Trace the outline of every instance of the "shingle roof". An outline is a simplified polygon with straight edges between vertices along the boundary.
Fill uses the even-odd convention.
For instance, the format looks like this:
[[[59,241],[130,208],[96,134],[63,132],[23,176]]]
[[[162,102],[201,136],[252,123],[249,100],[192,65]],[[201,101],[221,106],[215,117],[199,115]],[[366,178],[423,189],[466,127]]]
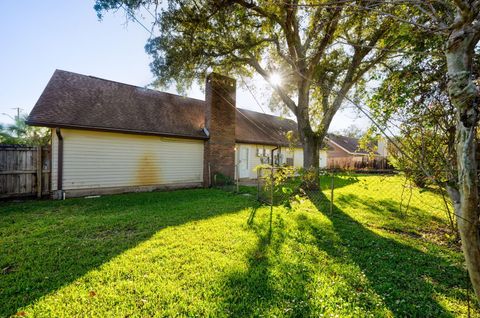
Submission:
[[[342,136],[330,133],[326,135],[328,139],[342,148],[346,150],[351,153],[361,154],[365,154],[365,155],[369,154],[368,152],[362,149],[360,149],[359,140],[360,139],[350,137]]]
[[[60,70],[56,70],[33,109],[28,119],[28,124],[51,127],[65,127],[138,133],[204,139],[208,138],[203,130],[205,118],[205,101],[176,95],[94,77]],[[286,146],[292,144],[285,135],[291,130],[297,139],[297,124],[293,120],[237,108],[236,121],[236,141],[242,143],[265,144]],[[358,139],[341,136],[333,134],[328,134],[329,139],[351,153],[368,154],[359,150]]]
[[[295,121],[288,119],[256,112],[244,109],[237,109],[238,111],[236,117],[236,141],[244,143],[265,144],[288,146],[292,141],[288,141],[287,134],[291,130],[296,136],[297,129],[297,125]]]
[[[71,127],[106,130],[199,138],[207,138],[202,130],[204,122],[204,105],[203,101],[134,86],[70,72],[56,70],[33,109],[28,119],[28,124],[52,127]]]
[[[51,127],[64,127],[116,131],[206,139],[208,138],[203,130],[205,117],[205,101],[166,93],[103,79],[60,70],[56,70],[33,109],[28,119],[28,124]],[[236,125],[236,139],[240,142],[279,145],[289,145],[285,133],[290,130],[296,131],[296,123],[292,120],[264,114],[244,109],[237,108]]]

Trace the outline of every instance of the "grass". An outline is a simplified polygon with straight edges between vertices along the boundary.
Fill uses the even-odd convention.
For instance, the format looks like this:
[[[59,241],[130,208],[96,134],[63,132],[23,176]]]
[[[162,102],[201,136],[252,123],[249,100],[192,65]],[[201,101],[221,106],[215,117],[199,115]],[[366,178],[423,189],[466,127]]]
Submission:
[[[72,316],[125,317],[165,316],[278,316],[301,317],[313,316],[364,317],[449,317],[466,315],[468,310],[468,284],[458,247],[445,244],[446,218],[442,210],[429,208],[441,200],[433,193],[416,191],[415,195],[424,200],[412,200],[408,212],[400,214],[393,207],[399,206],[398,198],[378,188],[385,181],[390,187],[403,183],[400,177],[360,177],[337,177],[333,212],[329,208],[327,192],[304,197],[290,208],[274,207],[272,215],[268,206],[258,206],[253,195],[237,195],[219,190],[191,190],[106,196],[94,199],[71,199],[64,201],[33,201],[21,203],[0,203],[0,303],[0,316],[55,317]],[[480,311],[473,300],[470,310],[473,316]]]

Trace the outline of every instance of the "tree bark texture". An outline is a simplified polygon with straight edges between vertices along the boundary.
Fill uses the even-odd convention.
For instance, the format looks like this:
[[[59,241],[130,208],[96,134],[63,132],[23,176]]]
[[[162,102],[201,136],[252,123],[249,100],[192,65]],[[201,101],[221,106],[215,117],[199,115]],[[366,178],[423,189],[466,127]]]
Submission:
[[[453,202],[462,244],[462,248],[465,258],[466,264],[476,296],[480,301],[480,246],[478,181],[476,157],[476,140],[478,117],[478,93],[471,74],[475,46],[478,41],[478,31],[474,30],[471,24],[462,24],[453,29],[447,42],[446,53],[449,80],[448,89],[451,101],[456,109],[457,122],[456,131],[456,153],[458,177],[447,189]]]

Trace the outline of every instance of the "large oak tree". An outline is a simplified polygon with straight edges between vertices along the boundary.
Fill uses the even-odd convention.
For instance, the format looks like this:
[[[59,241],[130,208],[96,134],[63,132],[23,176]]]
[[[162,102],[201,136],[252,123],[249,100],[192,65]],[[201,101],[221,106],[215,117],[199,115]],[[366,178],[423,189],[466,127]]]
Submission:
[[[232,75],[252,75],[256,73],[269,83],[282,105],[296,116],[300,141],[304,146],[304,168],[317,168],[319,164],[319,148],[334,116],[348,95],[357,87],[364,85],[364,76],[379,63],[387,59],[406,36],[407,28],[399,28],[396,20],[390,16],[369,9],[373,7],[397,14],[405,14],[405,10],[381,1],[335,1],[323,0],[302,2],[297,0],[212,0],[206,1],[184,0],[170,0],[160,5],[156,0],[97,0],[95,7],[100,16],[106,11],[125,8],[131,17],[143,10],[154,10],[157,36],[151,38],[145,47],[154,59],[150,67],[157,78],[157,84],[168,85],[174,82],[184,87],[189,85],[196,79],[203,79],[207,70],[215,70]],[[270,80],[273,73],[280,73],[284,82],[280,85]]]

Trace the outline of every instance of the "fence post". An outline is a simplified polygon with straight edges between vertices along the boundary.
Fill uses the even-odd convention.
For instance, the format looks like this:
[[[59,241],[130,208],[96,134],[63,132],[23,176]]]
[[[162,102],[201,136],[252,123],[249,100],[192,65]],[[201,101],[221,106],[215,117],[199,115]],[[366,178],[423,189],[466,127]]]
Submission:
[[[261,179],[260,181],[261,176],[261,172],[262,168],[258,168],[257,171],[257,201],[260,201],[260,193],[261,185],[260,186]]]
[[[41,146],[37,146],[36,151],[37,152],[36,159],[36,182],[37,194],[37,198],[41,198],[42,194],[42,148]]]
[[[212,180],[211,169],[211,165],[209,161],[208,166],[208,188],[212,187]]]
[[[236,193],[239,193],[239,171],[238,164],[236,164],[235,167],[235,181],[236,189]]]
[[[273,166],[271,167],[270,182],[271,182],[270,187],[271,187],[270,192],[270,197],[271,209],[271,213],[273,210],[273,203],[274,185],[274,170]]]
[[[331,193],[330,200],[331,198],[330,203],[330,213],[334,212],[333,211],[333,207],[334,193],[334,172],[332,169],[331,178]]]

